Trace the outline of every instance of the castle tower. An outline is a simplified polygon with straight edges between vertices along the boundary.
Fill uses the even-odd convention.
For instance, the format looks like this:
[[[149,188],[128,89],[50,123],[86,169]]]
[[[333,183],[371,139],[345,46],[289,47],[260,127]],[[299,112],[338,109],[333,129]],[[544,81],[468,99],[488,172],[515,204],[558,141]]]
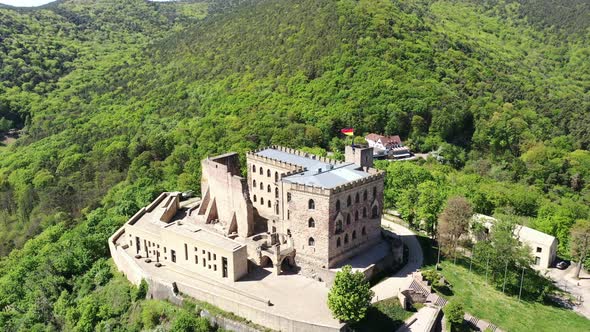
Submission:
[[[353,163],[359,166],[364,168],[373,166],[373,147],[368,147],[348,146],[348,144],[345,148],[345,161],[348,162]]]

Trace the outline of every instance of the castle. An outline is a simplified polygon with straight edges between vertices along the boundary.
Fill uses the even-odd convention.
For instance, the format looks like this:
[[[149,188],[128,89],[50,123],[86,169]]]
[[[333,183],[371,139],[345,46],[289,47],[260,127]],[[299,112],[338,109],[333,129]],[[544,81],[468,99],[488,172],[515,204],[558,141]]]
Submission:
[[[247,177],[241,176],[238,153],[230,153],[202,160],[201,199],[184,199],[182,194],[177,192],[162,193],[155,201],[135,214],[112,239],[111,251],[122,250],[138,258],[154,261],[159,266],[171,264],[189,273],[194,273],[218,280],[236,281],[248,274],[254,266],[271,267],[275,275],[296,267],[304,273],[335,268],[344,262],[380,243],[381,233],[380,223],[383,206],[384,173],[373,168],[373,148],[346,146],[344,163],[289,148],[273,146],[247,153],[246,157]]]

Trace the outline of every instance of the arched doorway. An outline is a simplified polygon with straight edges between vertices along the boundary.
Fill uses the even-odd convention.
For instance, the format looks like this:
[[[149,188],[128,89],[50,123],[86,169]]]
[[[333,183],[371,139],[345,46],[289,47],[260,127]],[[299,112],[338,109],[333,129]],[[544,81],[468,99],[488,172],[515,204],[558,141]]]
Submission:
[[[288,274],[297,273],[297,267],[295,263],[294,257],[290,256],[285,256],[281,262],[280,268],[281,270],[281,274]]]
[[[272,268],[274,265],[272,259],[268,256],[264,256],[261,258],[261,262],[260,266],[263,268]]]

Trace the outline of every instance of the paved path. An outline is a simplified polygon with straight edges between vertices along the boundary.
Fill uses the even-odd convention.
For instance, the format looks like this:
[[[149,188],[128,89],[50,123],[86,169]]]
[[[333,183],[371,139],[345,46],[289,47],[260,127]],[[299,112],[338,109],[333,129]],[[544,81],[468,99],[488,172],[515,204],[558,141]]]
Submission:
[[[409,249],[408,262],[401,270],[372,287],[375,294],[373,298],[373,302],[396,296],[401,288],[404,288],[408,283],[412,272],[414,272],[422,266],[423,262],[423,253],[419,242],[413,231],[405,227],[385,219],[382,219],[382,226],[398,235],[403,242]]]

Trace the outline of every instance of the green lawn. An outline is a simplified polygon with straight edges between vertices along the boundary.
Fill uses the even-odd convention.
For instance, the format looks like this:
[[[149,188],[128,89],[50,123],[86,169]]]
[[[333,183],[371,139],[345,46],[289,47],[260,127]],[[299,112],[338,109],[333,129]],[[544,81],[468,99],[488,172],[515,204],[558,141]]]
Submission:
[[[441,272],[451,285],[452,295],[445,298],[461,302],[467,312],[481,319],[491,322],[506,331],[557,331],[561,332],[580,331],[590,331],[590,320],[570,310],[555,307],[536,302],[519,302],[517,298],[505,295],[484,281],[484,277],[472,272],[460,265],[456,265],[449,261],[441,261]],[[424,253],[425,268],[433,268],[437,258],[437,248],[433,246],[432,240],[423,236],[418,237]]]
[[[355,331],[395,331],[402,325],[405,320],[411,316],[414,312],[404,310],[401,306],[397,298],[391,298],[376,303],[370,307],[366,317],[359,323],[350,327]]]

